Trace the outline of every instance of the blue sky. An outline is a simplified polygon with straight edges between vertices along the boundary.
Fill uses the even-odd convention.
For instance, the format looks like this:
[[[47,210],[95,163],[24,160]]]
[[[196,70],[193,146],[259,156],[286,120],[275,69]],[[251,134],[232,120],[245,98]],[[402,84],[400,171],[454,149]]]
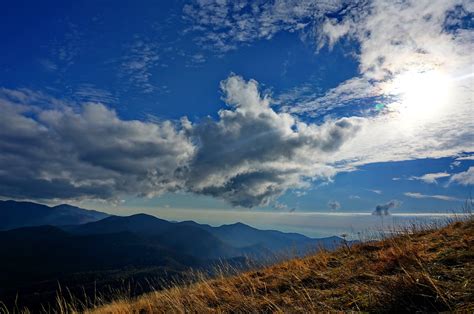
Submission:
[[[395,213],[444,212],[459,208],[470,195],[474,181],[473,42],[473,8],[469,1],[311,1],[144,1],[136,4],[128,1],[85,1],[80,3],[20,1],[10,2],[2,9],[0,35],[0,120],[4,130],[0,132],[0,197],[31,200],[50,203],[68,202],[118,213],[166,210],[169,219],[207,219],[199,210],[232,212],[221,222],[240,221],[242,211],[290,213],[323,212],[373,212],[377,206],[397,202],[389,211]]]

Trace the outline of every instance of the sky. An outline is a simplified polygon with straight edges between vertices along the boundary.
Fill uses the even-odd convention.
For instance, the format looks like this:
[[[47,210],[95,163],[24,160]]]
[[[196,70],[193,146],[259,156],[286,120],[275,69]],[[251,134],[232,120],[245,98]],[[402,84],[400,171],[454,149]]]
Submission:
[[[16,1],[3,4],[0,16],[0,193],[2,199],[30,200],[49,204],[68,203],[122,215],[145,212],[173,220],[193,220],[215,224],[243,221],[258,227],[300,232],[313,236],[342,231],[354,225],[368,227],[377,222],[395,220],[398,215],[458,212],[471,194],[474,181],[474,23],[474,5],[470,0],[388,1],[379,0],[349,1],[247,1],[243,0],[147,1],[47,1]]]

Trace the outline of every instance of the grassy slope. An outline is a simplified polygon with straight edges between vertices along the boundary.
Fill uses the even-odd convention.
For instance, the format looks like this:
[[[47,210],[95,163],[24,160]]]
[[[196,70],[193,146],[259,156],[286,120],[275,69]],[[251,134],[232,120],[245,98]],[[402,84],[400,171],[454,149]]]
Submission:
[[[405,310],[420,310],[424,311],[457,310],[474,311],[474,220],[453,223],[444,228],[416,232],[412,234],[406,232],[402,235],[381,241],[357,245],[351,248],[343,248],[333,252],[323,252],[304,258],[296,259],[256,271],[247,272],[234,276],[202,281],[188,286],[177,286],[173,288],[144,295],[136,299],[125,299],[91,310],[93,313],[171,312],[314,312],[332,310],[390,311]]]

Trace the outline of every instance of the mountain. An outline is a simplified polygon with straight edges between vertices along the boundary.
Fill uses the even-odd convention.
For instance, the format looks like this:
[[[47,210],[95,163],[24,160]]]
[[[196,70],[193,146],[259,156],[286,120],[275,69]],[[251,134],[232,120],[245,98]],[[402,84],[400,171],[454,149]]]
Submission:
[[[178,224],[166,231],[153,238],[154,240],[178,251],[202,259],[224,259],[246,255],[247,251],[245,249],[236,248],[224,242],[220,239],[212,234],[212,233],[198,227],[181,225]]]
[[[40,204],[29,202],[20,202],[10,200],[6,201],[0,201],[0,230],[5,230],[30,226],[51,225],[55,226],[66,225],[73,225],[82,224],[99,220],[108,217],[108,214],[93,210],[89,210],[65,204],[52,207]]]
[[[238,223],[216,227],[191,221],[177,222],[171,222],[146,214],[138,214],[124,217],[111,216],[96,222],[73,226],[66,226],[61,228],[75,234],[102,234],[122,232],[129,232],[149,237],[151,241],[156,241],[173,249],[200,258],[227,258],[245,255],[253,257],[262,257],[281,253],[302,254],[317,250],[322,247],[328,249],[332,249],[342,244],[344,240],[338,237],[331,237],[319,239],[310,238],[296,233],[288,233],[272,230],[260,230],[242,223]]]
[[[137,293],[151,288],[148,282],[152,277],[158,281],[157,286],[162,285],[164,280],[172,280],[183,277],[190,268],[212,273],[222,261],[237,270],[248,267],[248,259],[259,262],[274,261],[280,252],[304,254],[322,245],[326,248],[332,248],[342,242],[340,238],[311,239],[302,235],[271,230],[260,230],[241,223],[215,227],[190,221],[182,222],[171,222],[146,214],[138,214],[124,217],[112,216],[67,205],[53,207],[27,202],[4,201],[0,203],[0,208],[2,228],[10,230],[0,231],[0,299],[15,303],[17,293],[25,297],[20,302],[36,306],[45,300],[53,300],[59,283],[83,295],[81,288],[91,291],[110,289],[128,282]],[[15,226],[23,227],[11,230]]]
[[[184,266],[197,266],[197,260],[189,255],[179,253],[157,243],[129,232],[124,232],[94,235],[74,235],[53,226],[41,226],[21,228],[0,232],[0,263],[3,275],[11,276],[17,272],[22,272],[26,269],[35,276],[43,275],[48,276],[68,272],[93,271],[126,267],[161,266],[170,266],[177,268]]]
[[[38,226],[15,229],[0,232],[0,300],[10,304],[14,302],[17,294],[21,296],[20,303],[36,307],[41,303],[53,301],[59,284],[63,285],[78,295],[82,295],[86,292],[91,293],[106,291],[122,285],[126,282],[135,285],[135,291],[145,291],[143,287],[150,286],[150,280],[156,279],[157,285],[166,280],[171,280],[182,275],[191,268],[198,268],[202,266],[201,261],[189,255],[168,248],[141,236],[130,232],[124,232],[88,235],[75,235],[53,226]]]
[[[96,221],[80,225],[69,226],[65,226],[62,228],[75,234],[103,234],[121,232],[129,232],[144,235],[156,235],[164,232],[175,226],[175,224],[165,220],[146,214],[136,214],[129,216],[112,216]]]
[[[322,247],[330,249],[337,247],[344,241],[340,238],[334,237],[315,239],[294,233],[288,233],[272,230],[260,230],[242,223],[237,223],[215,227],[190,221],[175,223],[145,214],[137,214],[129,216],[111,216],[97,211],[84,209],[68,205],[59,205],[54,207],[28,202],[0,201],[0,230],[6,230],[21,227],[46,225],[57,226],[68,233],[76,236],[91,235],[97,236],[110,234],[129,233],[156,245],[168,248],[169,250],[185,254],[201,259],[223,259],[241,256],[249,256],[254,258],[281,253],[289,253],[304,254]]]
[[[95,222],[74,226],[64,226],[63,229],[78,235],[96,235],[123,232],[129,232],[140,236],[146,238],[149,243],[155,243],[169,248],[175,251],[193,256],[202,259],[214,259],[235,257],[244,255],[244,251],[233,247],[225,243],[208,231],[198,227],[174,223],[146,214],[137,214],[125,217],[111,216]]]
[[[260,230],[239,222],[237,223],[215,227],[203,224],[199,224],[192,221],[186,221],[179,224],[201,228],[208,231],[224,242],[232,246],[240,248],[247,248],[253,246],[259,246],[267,249],[274,253],[296,253],[303,254],[311,251],[315,251],[320,248],[333,249],[341,245],[345,241],[337,236],[317,239],[307,237],[303,235],[295,233],[287,233],[274,230]]]
[[[455,221],[444,227],[439,224],[425,225],[402,230],[380,241],[371,241],[341,248],[331,252],[324,251],[301,258],[293,259],[267,267],[237,274],[232,276],[204,279],[195,284],[177,285],[165,290],[153,292],[134,299],[126,298],[115,299],[113,303],[91,309],[87,312],[92,314],[133,312],[138,313],[285,313],[357,312],[378,313],[473,313],[474,307],[474,221],[472,216],[463,221]]]

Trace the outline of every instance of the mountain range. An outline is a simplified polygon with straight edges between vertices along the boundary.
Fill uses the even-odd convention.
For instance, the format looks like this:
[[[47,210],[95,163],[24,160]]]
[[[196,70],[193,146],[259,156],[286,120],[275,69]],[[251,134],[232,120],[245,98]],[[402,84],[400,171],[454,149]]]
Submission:
[[[5,230],[22,227],[46,225],[52,225],[56,226],[61,225],[73,225],[86,223],[96,221],[108,217],[109,215],[105,213],[93,210],[89,210],[65,204],[52,207],[40,204],[29,202],[20,202],[9,200],[5,201],[0,201],[0,230]]]
[[[161,279],[171,277],[177,278],[191,269],[198,269],[208,271],[220,263],[225,263],[241,268],[249,259],[260,262],[274,260],[286,254],[300,255],[322,248],[332,249],[340,245],[344,240],[337,237],[315,239],[293,233],[285,233],[273,230],[260,230],[242,223],[238,223],[216,227],[191,221],[172,222],[149,215],[139,214],[123,217],[67,205],[49,206],[28,202],[0,201],[0,252],[0,300],[12,301],[18,292],[24,298],[28,298],[28,306],[36,306],[38,302],[53,299],[59,282],[73,290],[93,288],[109,287],[124,281],[133,281],[140,287],[140,280]],[[27,291],[36,291],[36,295],[30,295]]]

